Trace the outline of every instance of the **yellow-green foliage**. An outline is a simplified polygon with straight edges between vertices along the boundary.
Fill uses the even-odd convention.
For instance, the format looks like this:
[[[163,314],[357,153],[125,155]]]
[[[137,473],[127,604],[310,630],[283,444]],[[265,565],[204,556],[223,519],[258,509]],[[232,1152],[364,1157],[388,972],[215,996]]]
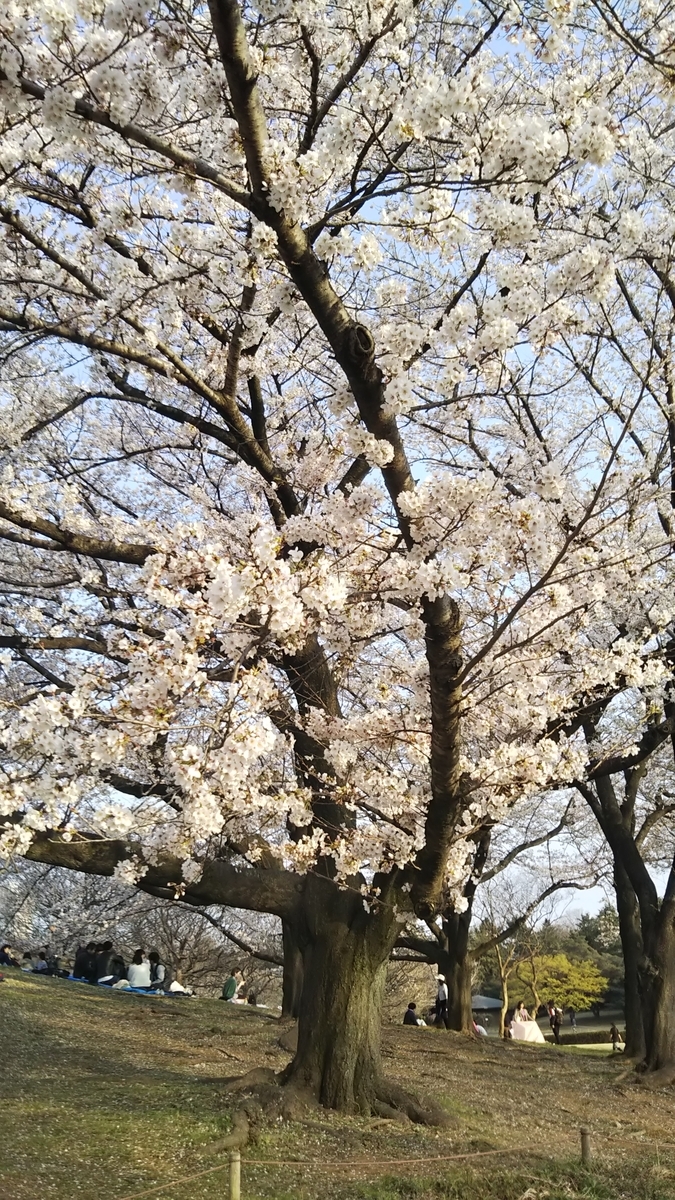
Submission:
[[[516,978],[509,989],[511,1000],[518,1001],[522,999],[534,1003],[538,997],[545,1003],[552,999],[558,1006],[580,1010],[587,1009],[602,998],[608,985],[608,981],[593,963],[587,960],[572,961],[563,953],[549,955],[535,955],[518,966]]]

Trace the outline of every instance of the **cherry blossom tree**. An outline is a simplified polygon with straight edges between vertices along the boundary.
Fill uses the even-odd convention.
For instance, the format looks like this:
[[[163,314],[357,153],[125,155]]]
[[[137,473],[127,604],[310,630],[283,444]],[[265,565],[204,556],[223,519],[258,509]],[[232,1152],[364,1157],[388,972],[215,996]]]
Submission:
[[[638,62],[596,11],[380,0],[356,9],[308,0],[188,2],[14,1],[0,19],[3,407],[0,497],[4,852],[120,878],[154,894],[277,914],[303,972],[297,1053],[285,1076],[336,1108],[429,1114],[385,1083],[379,1060],[379,1012],[387,960],[406,919],[433,919],[449,898],[460,907],[479,828],[505,817],[514,801],[583,777],[589,761],[579,713],[630,685],[657,695],[669,673],[657,638],[670,622],[662,591],[670,585],[669,460],[656,414],[669,377],[669,347],[628,371],[618,336],[604,340],[623,373],[616,388],[587,356],[621,296],[641,238],[648,237],[655,268],[643,261],[637,289],[665,288],[672,222],[668,205],[669,103],[647,62]]]

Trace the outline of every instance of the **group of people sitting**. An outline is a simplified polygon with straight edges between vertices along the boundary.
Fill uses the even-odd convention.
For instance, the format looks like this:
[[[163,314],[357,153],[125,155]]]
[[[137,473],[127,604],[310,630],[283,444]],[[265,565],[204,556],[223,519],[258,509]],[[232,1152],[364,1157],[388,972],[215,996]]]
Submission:
[[[45,947],[35,954],[27,950],[20,958],[20,952],[15,951],[9,943],[3,943],[0,949],[0,966],[19,968],[27,972],[55,976],[68,977],[69,971],[61,963],[58,957],[50,952],[49,947]]]
[[[0,949],[0,965],[15,967],[34,973],[56,976],[94,985],[108,986],[120,990],[131,990],[135,992],[166,993],[177,996],[193,994],[178,979],[174,979],[168,967],[163,963],[157,949],[146,954],[142,948],[136,949],[128,965],[121,953],[114,948],[112,941],[96,942],[92,940],[76,949],[72,970],[63,965],[57,956],[50,954],[48,947],[40,950],[35,957],[29,950],[20,957],[7,942]]]
[[[90,983],[113,987],[120,990],[132,989],[136,991],[175,992],[184,993],[186,989],[179,983],[171,979],[170,973],[156,950],[151,950],[147,955],[141,947],[135,951],[130,962],[126,965],[122,955],[114,949],[112,942],[96,943],[92,941],[83,946],[78,947],[73,968],[72,978]]]

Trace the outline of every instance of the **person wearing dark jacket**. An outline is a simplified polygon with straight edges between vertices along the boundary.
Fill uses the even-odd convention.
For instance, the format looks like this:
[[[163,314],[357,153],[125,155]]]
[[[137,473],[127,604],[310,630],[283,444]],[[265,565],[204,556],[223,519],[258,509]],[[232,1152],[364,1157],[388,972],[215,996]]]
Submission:
[[[410,1002],[404,1015],[403,1020],[403,1024],[417,1027],[424,1024],[421,1018],[418,1017],[416,1011],[416,1002]]]
[[[0,947],[0,966],[19,967],[19,961],[13,956],[11,947],[7,942]]]
[[[148,954],[148,959],[150,966],[150,972],[151,986],[153,990],[160,990],[167,991],[170,985],[171,981],[170,975],[166,967],[161,961],[159,954],[155,949]]]
[[[101,951],[96,954],[97,972],[97,981],[103,981],[111,985],[126,975],[124,960],[120,954],[113,949],[113,943],[109,940],[104,943]]]
[[[97,966],[96,943],[91,941],[84,947],[80,946],[76,952],[75,961],[73,969],[73,976],[79,979],[83,979],[90,983],[97,984]]]
[[[110,966],[110,962],[112,951],[112,942],[106,940],[96,954],[96,969],[97,981],[106,978],[111,975]]]
[[[553,1033],[555,1043],[560,1045],[560,1030],[562,1022],[562,1011],[551,999],[547,1006],[549,1017],[549,1023]]]

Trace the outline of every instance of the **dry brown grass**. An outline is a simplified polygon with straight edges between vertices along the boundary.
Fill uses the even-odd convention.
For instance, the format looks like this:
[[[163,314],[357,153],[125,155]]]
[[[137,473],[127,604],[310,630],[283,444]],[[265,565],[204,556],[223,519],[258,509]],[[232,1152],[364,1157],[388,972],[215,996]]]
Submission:
[[[246,1156],[270,1165],[244,1167],[244,1200],[268,1197],[308,1200],[361,1197],[376,1200],[437,1197],[452,1200],[575,1200],[671,1200],[675,1195],[675,1097],[673,1092],[652,1092],[629,1081],[621,1061],[606,1055],[467,1039],[444,1031],[386,1026],[384,1033],[385,1066],[390,1076],[413,1091],[435,1097],[456,1120],[450,1130],[439,1131],[367,1118],[347,1118],[315,1109],[297,1122],[264,1122]],[[3,1135],[2,1200],[91,1200],[102,1195],[113,1200],[180,1177],[186,1182],[158,1194],[158,1200],[213,1200],[227,1196],[226,1170],[187,1182],[186,1177],[215,1164],[207,1149],[228,1128],[232,1101],[223,1081],[258,1065],[281,1069],[289,1059],[277,1042],[284,1027],[272,1014],[213,1001],[154,1000],[9,972],[1,986]],[[590,1174],[578,1166],[579,1126],[590,1126],[597,1160]],[[505,1155],[423,1165],[409,1161],[492,1150],[502,1149]],[[322,1164],[312,1169],[272,1165],[289,1159]],[[406,1159],[406,1164],[380,1168],[378,1161]],[[324,1171],[324,1164],[340,1164],[337,1170]],[[357,1169],[344,1165],[354,1160],[364,1164]]]

